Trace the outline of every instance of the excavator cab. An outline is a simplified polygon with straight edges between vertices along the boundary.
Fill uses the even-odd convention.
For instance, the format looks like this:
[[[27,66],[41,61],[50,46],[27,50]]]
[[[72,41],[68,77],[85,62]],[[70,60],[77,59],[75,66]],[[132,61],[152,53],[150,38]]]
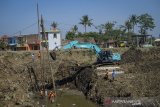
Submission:
[[[114,63],[120,61],[120,54],[116,53],[112,53],[112,51],[108,51],[110,50],[106,51],[102,51],[100,52],[98,57],[97,58],[97,63]]]
[[[112,57],[113,53],[110,51],[101,51],[99,54],[98,58],[97,56],[97,63],[112,63]]]

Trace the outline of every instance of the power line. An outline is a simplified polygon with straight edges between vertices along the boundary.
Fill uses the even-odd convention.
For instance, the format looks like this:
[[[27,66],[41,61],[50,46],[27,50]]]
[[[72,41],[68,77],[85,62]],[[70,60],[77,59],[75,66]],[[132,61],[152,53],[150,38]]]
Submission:
[[[10,35],[13,36],[14,36],[14,35],[26,30],[27,29],[31,28],[32,27],[38,23],[36,22],[32,24],[16,32]]]

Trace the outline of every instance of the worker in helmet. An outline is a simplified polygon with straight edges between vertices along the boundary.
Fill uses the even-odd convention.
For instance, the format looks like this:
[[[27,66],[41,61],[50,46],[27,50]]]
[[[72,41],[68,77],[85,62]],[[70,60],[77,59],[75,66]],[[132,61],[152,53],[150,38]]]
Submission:
[[[55,91],[50,91],[49,95],[48,96],[49,101],[52,103],[55,101],[56,93]]]
[[[112,73],[112,79],[114,82],[115,78],[115,70],[113,70]]]

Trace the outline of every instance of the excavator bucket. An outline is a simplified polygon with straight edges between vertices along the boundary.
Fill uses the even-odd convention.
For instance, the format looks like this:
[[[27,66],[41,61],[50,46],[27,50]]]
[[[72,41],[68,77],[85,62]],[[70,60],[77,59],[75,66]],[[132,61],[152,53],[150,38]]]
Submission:
[[[50,54],[51,58],[54,60],[56,60],[56,55],[55,51],[51,51]]]

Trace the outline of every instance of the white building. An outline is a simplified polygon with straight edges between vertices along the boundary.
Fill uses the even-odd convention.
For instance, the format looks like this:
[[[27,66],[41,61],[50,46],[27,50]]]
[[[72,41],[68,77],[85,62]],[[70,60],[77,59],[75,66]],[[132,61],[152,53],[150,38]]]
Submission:
[[[49,50],[60,49],[61,47],[61,38],[60,31],[57,29],[52,29],[54,30],[46,31],[48,39],[48,44]]]

